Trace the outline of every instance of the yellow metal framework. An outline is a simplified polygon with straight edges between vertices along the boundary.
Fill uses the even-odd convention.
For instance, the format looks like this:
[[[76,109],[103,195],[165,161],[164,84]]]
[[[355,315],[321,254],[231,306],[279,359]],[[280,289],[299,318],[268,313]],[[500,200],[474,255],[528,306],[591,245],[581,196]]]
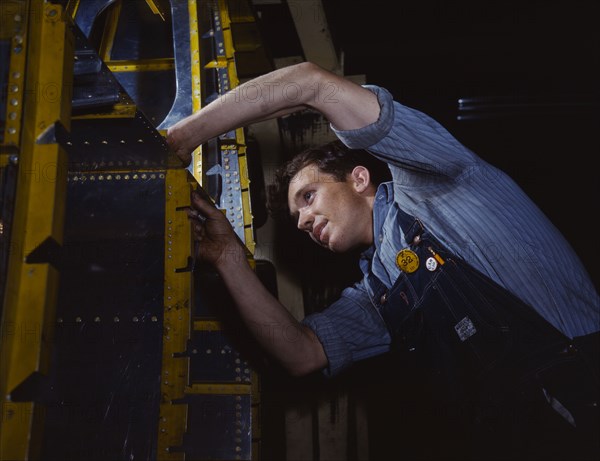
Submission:
[[[1,20],[0,38],[11,41],[11,51],[8,78],[7,93],[6,125],[2,144],[19,147],[21,140],[21,128],[24,96],[25,92],[25,70],[28,41],[27,27],[29,23],[28,2],[24,1],[1,2]],[[40,87],[27,88],[27,90],[37,93]],[[7,163],[5,157],[2,165]]]
[[[57,143],[39,144],[40,136],[59,123],[69,130],[71,118],[71,93],[74,41],[68,23],[86,3],[79,0],[69,0],[64,12],[61,6],[36,0],[1,0],[3,9],[1,34],[9,34],[11,49],[8,89],[7,121],[3,144],[11,146],[16,153],[19,172],[13,221],[11,247],[2,316],[0,344],[0,393],[2,400],[2,417],[0,421],[0,460],[22,460],[36,458],[41,447],[41,426],[44,420],[42,410],[32,402],[11,402],[11,392],[35,373],[44,373],[48,365],[45,343],[52,335],[51,328],[54,324],[59,274],[49,263],[27,263],[27,256],[48,239],[62,245],[68,167],[66,153]],[[181,446],[187,429],[188,405],[177,403],[193,394],[252,396],[253,459],[259,458],[260,426],[258,420],[260,397],[258,376],[253,371],[251,383],[189,383],[189,358],[174,356],[185,350],[192,331],[223,331],[223,325],[215,319],[193,319],[193,273],[184,270],[193,251],[191,231],[185,208],[189,206],[190,194],[195,184],[203,182],[202,151],[200,146],[194,153],[193,175],[183,169],[165,171],[165,219],[164,322],[160,417],[158,424],[158,459],[185,459],[183,452],[170,452],[168,448]],[[237,162],[238,177],[232,186],[242,199],[242,209],[232,210],[238,219],[235,225],[242,226],[251,266],[255,246],[244,129],[237,129],[233,140],[221,145],[222,152],[231,152],[233,161]],[[112,72],[139,72],[172,69],[176,63],[170,58],[135,61],[111,61],[110,57],[122,4],[119,0],[111,5],[98,53]],[[219,0],[218,14],[223,33],[222,54],[204,67],[226,69],[228,83],[223,92],[239,85],[227,1]],[[199,0],[188,0],[193,111],[200,110],[202,104],[201,83],[202,74],[198,18]],[[136,115],[136,104],[124,94],[121,101],[108,112],[80,115],[72,119],[131,118]],[[146,0],[149,7],[164,19],[164,7],[159,0]],[[94,170],[92,180],[102,175],[127,174],[128,170]],[[0,168],[8,163],[8,154],[0,154]]]
[[[178,272],[178,270],[187,266],[189,256],[192,251],[190,226],[185,209],[189,204],[193,181],[188,171],[183,170],[168,170],[166,180],[165,234],[166,238],[165,255],[165,281],[163,353],[163,362],[161,374],[161,393],[163,397],[160,409],[158,444],[159,459],[184,460],[184,453],[171,453],[168,447],[181,446],[186,429],[187,413],[187,405],[172,403],[185,397],[189,372],[189,358],[174,358],[175,354],[185,350],[190,334],[191,311],[193,304],[191,295],[192,291],[192,280],[190,272]]]
[[[202,98],[201,93],[201,76],[200,53],[200,34],[198,22],[198,4],[197,0],[189,0],[188,4],[189,14],[189,23],[191,64],[192,100],[192,113],[201,109]],[[203,178],[202,153],[202,146],[199,146],[192,154],[192,171],[194,176],[201,185]]]
[[[57,143],[39,144],[39,137],[58,122],[69,128],[70,91],[64,91],[71,79],[70,67],[73,61],[73,40],[63,19],[63,9],[58,5],[35,1],[21,3],[24,7],[22,19],[29,24],[28,31],[23,30],[22,43],[27,45],[26,51],[11,54],[11,71],[22,73],[21,63],[26,53],[27,72],[23,89],[27,95],[24,99],[22,129],[12,134],[20,138],[7,138],[8,142],[16,144],[19,148],[18,158],[19,168],[9,261],[1,329],[2,333],[0,376],[0,393],[2,400],[2,418],[0,422],[0,459],[14,460],[35,458],[40,445],[38,426],[42,421],[40,409],[32,402],[11,402],[11,392],[38,372],[45,372],[48,364],[47,350],[57,298],[58,272],[48,263],[28,264],[27,256],[48,239],[62,244],[66,182],[66,153]]]

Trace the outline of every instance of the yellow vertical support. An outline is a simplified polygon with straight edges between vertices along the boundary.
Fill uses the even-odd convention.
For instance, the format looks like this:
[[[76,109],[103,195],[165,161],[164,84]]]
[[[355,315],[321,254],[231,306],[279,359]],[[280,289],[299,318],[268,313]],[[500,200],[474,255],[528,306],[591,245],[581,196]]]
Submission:
[[[18,3],[8,3],[2,6],[1,12],[3,16],[0,20],[3,30],[1,34],[3,39],[8,38],[3,36],[8,32],[12,32],[11,43],[11,51],[7,89],[6,122],[3,144],[17,146],[20,145],[23,104],[25,85],[26,52],[28,43],[27,31],[29,16],[27,12],[27,3],[23,1]]]
[[[188,4],[189,12],[189,18],[191,65],[192,113],[197,112],[201,107],[202,98],[201,93],[201,74],[200,51],[200,34],[198,20],[198,11],[197,0],[189,0]],[[202,185],[202,177],[203,173],[202,162],[202,148],[200,145],[192,154],[192,172],[198,183]]]
[[[181,446],[186,429],[187,413],[187,405],[172,403],[179,399],[183,399],[188,382],[189,368],[189,361],[187,357],[174,358],[174,354],[180,353],[186,350],[188,340],[190,336],[192,300],[192,272],[180,270],[188,266],[188,258],[193,252],[191,242],[191,227],[184,207],[189,207],[193,180],[187,170],[168,170],[166,175],[165,232],[165,268],[163,356],[161,378],[161,392],[162,398],[160,409],[158,447],[158,460],[184,460],[184,454],[180,452],[170,452],[168,448]]]
[[[249,189],[250,183],[248,167],[246,155],[246,148],[245,137],[243,128],[238,128],[235,132],[238,155],[238,167],[239,171],[242,203],[242,209],[244,232],[244,241],[248,249],[253,256],[256,244],[254,240],[253,221]],[[226,0],[218,0],[219,13],[222,28],[227,70],[231,90],[239,85],[239,80],[235,60],[235,51],[231,27],[231,20],[228,5]]]
[[[223,32],[224,45],[227,61],[228,75],[231,89],[239,86],[239,80],[235,63],[235,51],[231,29],[231,21],[227,1],[225,0],[219,0],[218,3],[222,28]]]
[[[39,137],[57,122],[69,127],[71,93],[67,89],[72,77],[73,51],[73,39],[63,17],[63,9],[58,5],[32,0],[26,7],[29,17],[26,76],[22,131],[20,145],[15,210],[11,233],[12,237],[1,328],[0,393],[2,400],[2,417],[0,421],[0,459],[20,460],[35,458],[39,433],[34,426],[40,422],[40,412],[33,402],[11,402],[11,393],[22,383],[37,372],[44,372],[47,366],[46,343],[50,338],[57,298],[58,272],[47,263],[29,264],[25,259],[33,250],[49,239],[62,244],[67,161],[65,152],[56,144],[37,144]]]
[[[251,206],[250,188],[250,181],[246,153],[245,139],[242,132],[241,136],[237,136],[238,143],[245,143],[239,145],[238,155],[239,160],[240,183],[242,195],[244,238],[245,243],[249,251],[254,255],[256,243],[254,239],[253,218]]]
[[[68,0],[66,8],[67,15],[68,14],[71,18],[75,18],[80,5],[81,0]]]

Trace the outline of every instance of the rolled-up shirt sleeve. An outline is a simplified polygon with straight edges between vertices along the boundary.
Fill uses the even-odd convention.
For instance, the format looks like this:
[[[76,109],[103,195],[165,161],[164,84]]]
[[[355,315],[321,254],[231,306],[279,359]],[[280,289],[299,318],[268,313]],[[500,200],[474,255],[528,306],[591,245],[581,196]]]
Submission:
[[[378,120],[362,128],[351,130],[337,130],[331,124],[331,129],[346,146],[353,149],[366,149],[381,160],[394,166],[420,172],[451,177],[457,177],[468,167],[477,163],[479,159],[440,124],[430,116],[415,109],[405,106],[394,100],[390,92],[384,88],[373,85],[363,85],[363,87],[371,91],[377,96],[380,107]]]
[[[313,330],[323,347],[328,360],[328,366],[323,370],[323,374],[328,377],[336,376],[355,362],[369,358],[389,351],[391,339],[385,324],[371,303],[369,296],[362,284],[357,284],[344,290],[338,300],[326,308],[323,312],[312,314],[304,318],[303,323]]]

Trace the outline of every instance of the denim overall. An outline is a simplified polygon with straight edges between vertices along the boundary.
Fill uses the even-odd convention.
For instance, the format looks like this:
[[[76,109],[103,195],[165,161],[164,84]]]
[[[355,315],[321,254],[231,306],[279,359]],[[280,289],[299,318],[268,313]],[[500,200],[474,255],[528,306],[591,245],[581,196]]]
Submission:
[[[449,424],[458,435],[454,447],[462,459],[559,459],[563,456],[598,456],[598,395],[600,387],[597,371],[599,365],[590,362],[590,356],[582,351],[578,343],[562,334],[528,305],[490,279],[447,251],[428,231],[419,220],[402,213],[402,223],[409,259],[413,266],[401,274],[390,290],[375,277],[370,275],[382,316],[392,336],[392,348],[407,367],[424,381],[428,393],[424,398],[442,402]],[[415,255],[418,260],[418,268],[414,271]]]

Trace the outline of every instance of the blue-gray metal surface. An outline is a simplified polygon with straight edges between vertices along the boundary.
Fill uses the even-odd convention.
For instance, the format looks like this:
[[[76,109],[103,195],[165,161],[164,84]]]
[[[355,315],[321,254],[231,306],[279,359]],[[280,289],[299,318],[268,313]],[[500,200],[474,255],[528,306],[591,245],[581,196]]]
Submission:
[[[89,37],[96,19],[104,10],[117,0],[82,0],[80,7],[77,10],[75,18],[75,22],[86,36]]]
[[[33,400],[42,403],[45,409],[42,452],[42,460],[156,459],[162,352],[164,256],[164,176],[156,172],[144,179],[94,180],[91,173],[70,173],[68,183],[65,235],[60,262],[60,281],[54,335],[51,339],[52,358],[50,372],[40,387],[40,393]]]
[[[169,112],[163,121],[158,124],[158,130],[166,129],[178,121],[192,113],[192,87],[191,72],[192,66],[200,66],[199,62],[192,62],[190,49],[190,29],[181,25],[189,25],[189,12],[187,0],[171,0],[171,15],[173,35],[173,49],[175,61],[176,91],[175,98]]]

